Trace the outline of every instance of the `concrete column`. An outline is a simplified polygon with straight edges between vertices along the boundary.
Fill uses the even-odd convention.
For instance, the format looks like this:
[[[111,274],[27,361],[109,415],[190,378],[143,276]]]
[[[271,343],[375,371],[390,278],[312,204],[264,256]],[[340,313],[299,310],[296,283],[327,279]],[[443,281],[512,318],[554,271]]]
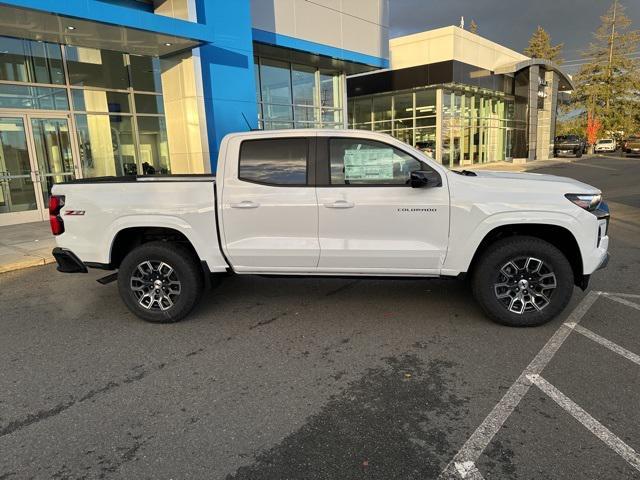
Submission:
[[[200,58],[200,48],[161,59],[161,74],[171,169],[173,173],[211,173],[210,155],[207,131],[207,121],[205,111],[205,98],[202,81],[202,72]],[[163,15],[190,21],[197,21],[196,0],[155,0],[154,5],[156,14]]]
[[[536,159],[537,143],[538,111],[537,105],[538,103],[539,77],[539,66],[535,65],[529,68],[528,108],[528,122],[527,126],[528,136],[528,150],[527,161],[532,161]]]
[[[544,107],[538,113],[537,149],[536,158],[540,160],[548,159],[553,157],[553,146],[555,133],[557,98],[559,79],[558,74],[553,71],[548,71],[544,73],[547,85],[545,89],[546,96],[544,100]]]
[[[440,87],[436,91],[436,131],[435,160],[442,164],[442,151],[443,143],[442,139],[443,107],[443,91]]]

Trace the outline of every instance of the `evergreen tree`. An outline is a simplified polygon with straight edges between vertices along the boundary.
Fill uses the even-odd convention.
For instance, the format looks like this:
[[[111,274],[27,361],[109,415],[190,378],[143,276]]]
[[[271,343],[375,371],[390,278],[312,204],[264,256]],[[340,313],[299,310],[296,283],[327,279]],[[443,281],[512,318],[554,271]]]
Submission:
[[[470,24],[469,31],[472,33],[477,34],[478,32],[478,26],[476,22],[472,19]]]
[[[601,18],[602,24],[594,34],[594,40],[583,54],[585,62],[574,79],[576,86],[573,104],[587,112],[591,117],[600,121],[605,131],[613,132],[622,131],[625,135],[636,132],[640,127],[640,118],[638,114],[640,107],[640,62],[632,56],[640,47],[640,32],[631,28],[631,22],[625,14],[624,7],[616,1]]]
[[[524,51],[524,54],[533,58],[537,58],[546,59],[559,64],[563,61],[560,56],[564,44],[560,44],[553,46],[551,43],[551,36],[545,31],[543,27],[538,26],[536,30],[531,37],[527,47]]]

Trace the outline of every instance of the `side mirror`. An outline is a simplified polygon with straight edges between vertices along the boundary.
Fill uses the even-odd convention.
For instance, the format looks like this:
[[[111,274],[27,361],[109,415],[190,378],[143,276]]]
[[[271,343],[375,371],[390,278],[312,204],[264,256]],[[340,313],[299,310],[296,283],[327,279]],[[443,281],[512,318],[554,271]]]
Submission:
[[[421,171],[414,171],[410,173],[410,184],[412,188],[437,187],[442,187],[442,181],[440,176],[437,172],[430,170],[423,170]]]

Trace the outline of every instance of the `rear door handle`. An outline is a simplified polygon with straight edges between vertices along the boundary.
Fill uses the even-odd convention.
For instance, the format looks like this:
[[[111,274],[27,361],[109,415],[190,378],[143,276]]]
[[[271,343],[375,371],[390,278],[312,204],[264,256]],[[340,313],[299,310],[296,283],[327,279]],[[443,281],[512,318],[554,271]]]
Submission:
[[[258,208],[259,204],[252,201],[242,201],[242,202],[230,204],[231,208],[248,209]]]
[[[326,203],[323,205],[327,208],[342,209],[352,208],[356,205],[352,202],[351,202],[343,200],[338,200],[331,203]]]

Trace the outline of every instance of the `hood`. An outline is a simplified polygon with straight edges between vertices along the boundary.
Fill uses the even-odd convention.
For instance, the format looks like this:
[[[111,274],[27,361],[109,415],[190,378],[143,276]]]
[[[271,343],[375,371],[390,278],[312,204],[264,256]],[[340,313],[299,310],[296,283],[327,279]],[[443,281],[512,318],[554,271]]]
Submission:
[[[500,171],[489,171],[477,170],[474,177],[470,176],[462,177],[472,182],[482,183],[488,185],[505,188],[513,187],[514,189],[529,188],[551,188],[566,191],[565,193],[601,193],[599,189],[587,184],[571,178],[545,174],[527,173]],[[453,176],[460,176],[452,172]]]

